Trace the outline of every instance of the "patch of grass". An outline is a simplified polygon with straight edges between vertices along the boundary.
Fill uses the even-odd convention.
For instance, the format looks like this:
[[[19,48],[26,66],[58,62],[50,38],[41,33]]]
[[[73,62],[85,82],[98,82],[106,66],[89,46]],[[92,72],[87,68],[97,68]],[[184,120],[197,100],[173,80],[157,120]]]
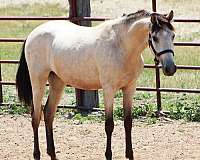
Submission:
[[[147,99],[151,99],[153,95],[151,93],[147,92],[143,92],[141,93],[136,93],[134,96],[134,100],[138,100],[136,101]]]
[[[134,118],[138,118],[142,116],[146,116],[150,118],[152,118],[156,116],[154,110],[155,112],[155,104],[149,103],[144,103],[146,104],[141,103],[140,105],[135,105],[132,110],[132,117]],[[116,105],[114,108],[114,117],[117,119],[123,119],[123,107],[120,105]]]
[[[162,93],[162,104],[163,110],[168,111],[170,112],[169,117],[169,118],[179,120],[179,119],[183,119],[187,121],[191,121],[200,122],[200,97],[199,95],[191,94],[180,94],[176,95],[171,93],[167,94]],[[155,98],[153,94],[139,93],[137,93],[134,99],[135,104],[133,108],[132,114],[133,118],[137,118],[137,119],[143,116],[146,116],[146,120],[148,124],[152,124],[156,122],[157,120],[155,112],[157,108],[156,107]],[[123,119],[123,110],[122,106],[116,103],[116,105],[114,111],[114,117],[117,119]]]
[[[170,118],[175,119],[185,119],[187,121],[193,121],[200,122],[200,97],[198,96],[194,97],[186,95],[187,94],[183,94],[176,97],[175,98],[174,103],[172,103],[169,105],[167,107],[170,112]]]
[[[75,89],[71,87],[67,87],[64,89],[64,93],[69,94],[74,94],[75,93]]]
[[[98,115],[86,114],[82,114],[77,112],[72,119],[74,120],[78,120],[78,123],[82,123],[87,121],[100,122],[104,121],[104,117],[105,116],[101,115],[96,116]]]
[[[3,99],[5,103],[11,102],[12,103],[17,103],[18,101],[18,99],[16,95],[17,95],[15,86],[4,86],[3,89]]]
[[[0,109],[0,114],[6,114],[4,113],[13,114],[22,115],[28,113],[30,113],[30,109],[28,107],[24,106],[23,105],[19,106],[12,104],[13,105],[5,106],[1,106]]]
[[[163,72],[162,74],[162,69],[160,69],[161,81],[161,87],[166,88],[164,87],[179,88],[200,88],[200,80],[199,82],[200,76],[200,71],[188,70],[177,70],[177,71],[174,76],[170,77],[164,76]],[[175,47],[175,56],[174,58],[177,65],[190,65],[199,66],[200,64],[200,56],[199,51],[200,53],[200,47]],[[138,81],[138,86],[149,87],[155,87],[155,69],[144,69],[144,70],[140,77]],[[149,54],[149,49],[146,49],[143,54],[145,62],[146,63],[154,64],[153,59],[153,55]]]
[[[5,16],[15,15],[22,16],[62,16],[60,15],[65,16],[68,14],[68,9],[66,6],[65,8],[60,6],[59,4],[53,4],[47,3],[43,4],[39,3],[35,3],[31,4],[14,5],[11,5],[3,7],[0,7],[0,15]]]
[[[114,118],[122,120],[124,116],[123,115],[123,107],[118,105],[116,107],[115,105],[114,112]]]
[[[121,90],[118,90],[120,91],[116,91],[118,92],[116,93],[114,98],[122,98],[123,96],[123,94]]]
[[[141,116],[146,116],[150,118],[152,118],[156,116],[154,110],[155,112],[155,104],[147,103],[146,104],[142,104],[138,106],[134,106],[133,109],[133,110],[132,114],[133,118],[139,118]]]
[[[147,117],[147,120],[146,121],[148,125],[156,124],[158,120],[156,117]]]
[[[68,14],[68,10],[67,8],[63,8],[58,4],[39,4],[35,3],[37,4],[28,5],[28,4],[16,6],[12,6],[0,7],[0,15],[3,16],[55,16],[67,16]],[[10,37],[21,38],[25,38],[34,28],[40,24],[46,22],[44,21],[0,21],[0,37],[4,37],[6,38]],[[0,43],[0,59],[10,59],[14,60],[19,59],[22,45],[21,43]],[[5,64],[3,65],[2,66],[2,72],[3,80],[8,80],[10,81],[15,79],[15,75],[17,67],[17,65],[9,65]]]

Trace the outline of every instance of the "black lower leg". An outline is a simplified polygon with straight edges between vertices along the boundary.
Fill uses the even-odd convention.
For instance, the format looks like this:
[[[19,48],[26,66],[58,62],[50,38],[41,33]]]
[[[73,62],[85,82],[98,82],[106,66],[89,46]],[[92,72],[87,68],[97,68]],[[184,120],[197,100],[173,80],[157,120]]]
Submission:
[[[44,109],[44,116],[45,126],[46,132],[47,148],[47,153],[51,158],[51,160],[55,160],[56,158],[55,149],[53,135],[53,128],[52,130],[53,119],[51,111],[48,110],[48,105],[47,107],[48,102],[47,100],[47,103]]]
[[[32,119],[32,123],[34,138],[34,149],[33,156],[35,160],[40,160],[40,153],[39,146],[38,131],[38,125],[34,123],[34,118]]]
[[[131,159],[129,160],[133,160],[133,156],[132,143],[131,133],[132,127],[132,120],[131,111],[130,113],[126,114],[128,113],[125,114],[124,123],[125,130],[126,142],[126,158]]]
[[[47,146],[47,153],[50,157],[51,156],[52,159],[55,159],[56,155],[55,153],[55,149],[53,137],[53,131],[51,126],[47,126],[46,124],[46,132]]]
[[[112,133],[114,129],[114,126],[113,117],[108,117],[110,118],[106,118],[105,127],[105,129],[107,137],[107,142],[105,155],[107,160],[112,160],[112,154],[111,145],[111,141]]]

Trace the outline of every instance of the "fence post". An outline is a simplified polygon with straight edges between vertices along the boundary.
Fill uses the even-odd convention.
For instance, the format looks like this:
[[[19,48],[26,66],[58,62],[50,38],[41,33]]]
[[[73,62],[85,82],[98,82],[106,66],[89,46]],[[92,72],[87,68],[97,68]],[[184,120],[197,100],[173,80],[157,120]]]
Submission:
[[[155,62],[155,66],[156,78],[156,87],[157,101],[157,113],[160,114],[161,109],[162,111],[161,100],[161,93],[159,89],[160,89],[160,72],[158,64]],[[156,0],[152,0],[152,8],[153,12],[156,12],[157,11],[156,6]]]
[[[91,21],[74,21],[73,18],[76,17],[90,17],[91,10],[90,5],[90,0],[69,0],[70,8],[70,18],[73,23],[84,26],[91,26]],[[93,91],[77,89],[75,90],[76,94],[76,103],[77,107],[83,107],[84,110],[91,111],[93,107],[98,107],[99,101],[98,95],[98,91]]]
[[[0,100],[0,104],[3,103],[3,97],[2,84],[0,83]],[[1,62],[0,65],[0,81],[1,83],[2,79],[2,75],[1,68]]]
[[[157,8],[156,1],[157,0],[152,0],[152,8],[153,12],[156,12],[157,9],[155,8]]]

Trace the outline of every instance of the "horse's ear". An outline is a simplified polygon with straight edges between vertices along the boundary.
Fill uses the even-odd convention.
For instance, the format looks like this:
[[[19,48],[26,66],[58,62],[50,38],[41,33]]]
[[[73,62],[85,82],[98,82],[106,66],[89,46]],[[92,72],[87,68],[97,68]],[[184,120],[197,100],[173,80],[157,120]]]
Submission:
[[[171,22],[174,16],[174,13],[172,9],[170,12],[166,17],[170,23],[170,20]]]

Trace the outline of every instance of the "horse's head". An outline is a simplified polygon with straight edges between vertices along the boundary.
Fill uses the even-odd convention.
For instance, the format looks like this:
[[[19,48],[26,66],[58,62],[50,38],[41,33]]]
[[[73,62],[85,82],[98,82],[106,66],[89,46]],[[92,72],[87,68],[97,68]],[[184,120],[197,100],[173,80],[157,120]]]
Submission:
[[[173,11],[172,11],[167,15],[163,15],[156,13],[152,13],[151,16],[151,27],[149,35],[149,45],[155,55],[155,59],[156,61],[161,63],[162,65],[163,73],[168,76],[172,76],[176,71],[176,66],[173,59],[174,55],[173,46],[174,48],[173,41],[175,36],[173,27],[171,23],[171,22],[173,18]]]

